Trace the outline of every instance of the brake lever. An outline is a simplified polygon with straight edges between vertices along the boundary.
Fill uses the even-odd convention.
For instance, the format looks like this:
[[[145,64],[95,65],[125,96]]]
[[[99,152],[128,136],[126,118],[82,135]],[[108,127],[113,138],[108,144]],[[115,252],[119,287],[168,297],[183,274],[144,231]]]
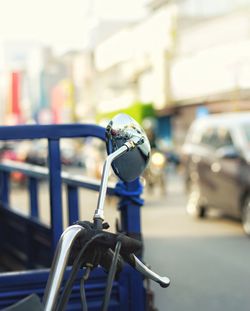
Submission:
[[[170,284],[170,279],[167,277],[162,277],[150,269],[137,258],[134,254],[130,254],[130,255],[125,257],[125,259],[130,265],[147,278],[148,278],[158,283],[161,287],[165,288],[169,286]]]

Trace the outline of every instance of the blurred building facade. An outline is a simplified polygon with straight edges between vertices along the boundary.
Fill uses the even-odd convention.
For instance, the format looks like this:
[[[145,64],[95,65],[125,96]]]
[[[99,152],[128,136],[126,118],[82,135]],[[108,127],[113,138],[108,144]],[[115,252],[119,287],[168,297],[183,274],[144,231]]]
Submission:
[[[173,119],[174,135],[175,144],[181,144],[186,133],[188,127],[194,118],[202,116],[207,113],[212,113],[242,111],[250,109],[250,39],[249,35],[250,29],[250,1],[200,1],[188,0],[181,3],[179,9],[179,18],[176,54],[172,65],[171,76],[171,84],[175,118]],[[166,110],[162,113],[173,113]]]
[[[93,96],[94,92],[92,88],[94,77],[93,75],[94,71],[92,57],[92,52],[87,50],[83,51],[70,52],[59,57],[54,55],[51,49],[40,44],[28,42],[3,42],[0,46],[0,120],[1,124],[16,124],[33,122],[44,123],[69,123],[77,121],[95,121],[95,110]]]
[[[151,12],[146,18],[119,31],[99,44],[94,51],[95,66],[97,73],[96,80],[98,97],[97,108],[100,113],[115,111],[119,108],[126,109],[135,103],[139,103],[144,104],[153,103],[155,109],[159,110],[170,104],[171,94],[169,75],[170,71],[169,64],[169,60],[172,56],[172,52],[175,47],[175,33],[177,18],[176,3],[170,3]],[[164,121],[166,130],[162,132],[166,140],[170,139],[169,122],[169,118],[164,116]]]
[[[59,57],[54,55],[50,49],[36,43],[21,43],[1,42],[0,47],[0,123],[21,123],[34,121],[42,123],[89,122],[96,121],[96,116],[126,109],[139,104],[143,107],[149,104],[153,105],[158,123],[158,136],[168,144],[181,145],[192,120],[210,113],[229,111],[249,110],[250,82],[250,7],[249,0],[209,0],[144,0],[144,4],[147,9],[147,14],[136,20],[113,21],[94,18],[94,13],[89,16],[91,23],[85,41],[85,48],[80,51],[73,51]]]
[[[89,4],[90,8],[86,16],[88,29],[82,31],[83,35],[82,40],[82,50],[70,51],[62,55],[56,55],[51,48],[35,42],[28,42],[6,41],[0,42],[0,124],[15,124],[31,122],[46,123],[92,122],[96,122],[97,107],[98,101],[98,85],[93,55],[97,45],[118,30],[133,22],[133,19],[118,21],[106,20],[95,16],[94,8],[95,4],[90,2]]]
[[[249,73],[250,59],[249,53],[250,43],[249,32],[250,28],[250,8],[249,1],[224,1],[186,0],[180,1],[148,0],[144,2],[148,9],[148,16],[144,19],[119,31],[99,44],[95,50],[95,65],[97,73],[96,80],[98,93],[97,106],[97,111],[115,111],[119,107],[126,108],[134,102],[153,102],[158,118],[158,133],[160,137],[177,145],[182,144],[188,128],[193,119],[204,116],[208,113],[245,110],[250,109],[249,99],[250,79]]]

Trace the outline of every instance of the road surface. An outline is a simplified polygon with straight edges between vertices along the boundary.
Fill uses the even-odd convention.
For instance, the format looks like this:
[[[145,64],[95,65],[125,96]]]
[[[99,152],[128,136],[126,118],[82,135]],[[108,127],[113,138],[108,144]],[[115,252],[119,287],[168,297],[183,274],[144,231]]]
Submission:
[[[159,195],[151,196],[146,196],[146,205],[142,211],[142,221],[145,243],[145,260],[158,272],[171,278],[171,286],[167,289],[162,289],[156,284],[152,284],[155,294],[155,304],[159,311],[219,311],[223,310],[230,311],[250,311],[250,239],[244,236],[240,223],[229,219],[223,219],[213,215],[204,220],[195,220],[186,215],[184,206],[186,200],[184,192],[183,181],[181,176],[169,175],[168,194],[164,198]]]

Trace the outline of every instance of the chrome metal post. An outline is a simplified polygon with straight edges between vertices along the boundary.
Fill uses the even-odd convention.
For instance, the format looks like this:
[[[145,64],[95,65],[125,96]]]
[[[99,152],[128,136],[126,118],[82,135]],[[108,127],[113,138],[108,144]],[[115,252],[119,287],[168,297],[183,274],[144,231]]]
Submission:
[[[85,229],[78,225],[74,225],[67,228],[60,237],[54,257],[50,273],[47,283],[43,300],[44,308],[45,311],[51,311],[55,310],[56,304],[58,300],[58,296],[60,291],[61,284],[67,264],[71,249],[75,240],[81,235],[84,234]]]
[[[108,182],[110,166],[115,159],[119,157],[130,149],[132,147],[127,143],[120,148],[119,149],[108,156],[104,164],[102,175],[102,177],[99,194],[97,208],[94,215],[94,220],[99,219],[104,220],[104,205],[106,194]]]

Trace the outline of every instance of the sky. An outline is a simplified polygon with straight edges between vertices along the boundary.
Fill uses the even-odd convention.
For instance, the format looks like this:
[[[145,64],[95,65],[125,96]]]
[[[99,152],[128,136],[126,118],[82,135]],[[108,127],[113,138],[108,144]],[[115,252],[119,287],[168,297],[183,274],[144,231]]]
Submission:
[[[111,19],[115,20],[130,19],[135,19],[143,15],[142,4],[144,0],[0,0],[0,42],[5,41],[28,41],[41,42],[54,47],[59,50],[68,50],[74,48],[83,48],[85,32],[97,21],[101,19]]]

